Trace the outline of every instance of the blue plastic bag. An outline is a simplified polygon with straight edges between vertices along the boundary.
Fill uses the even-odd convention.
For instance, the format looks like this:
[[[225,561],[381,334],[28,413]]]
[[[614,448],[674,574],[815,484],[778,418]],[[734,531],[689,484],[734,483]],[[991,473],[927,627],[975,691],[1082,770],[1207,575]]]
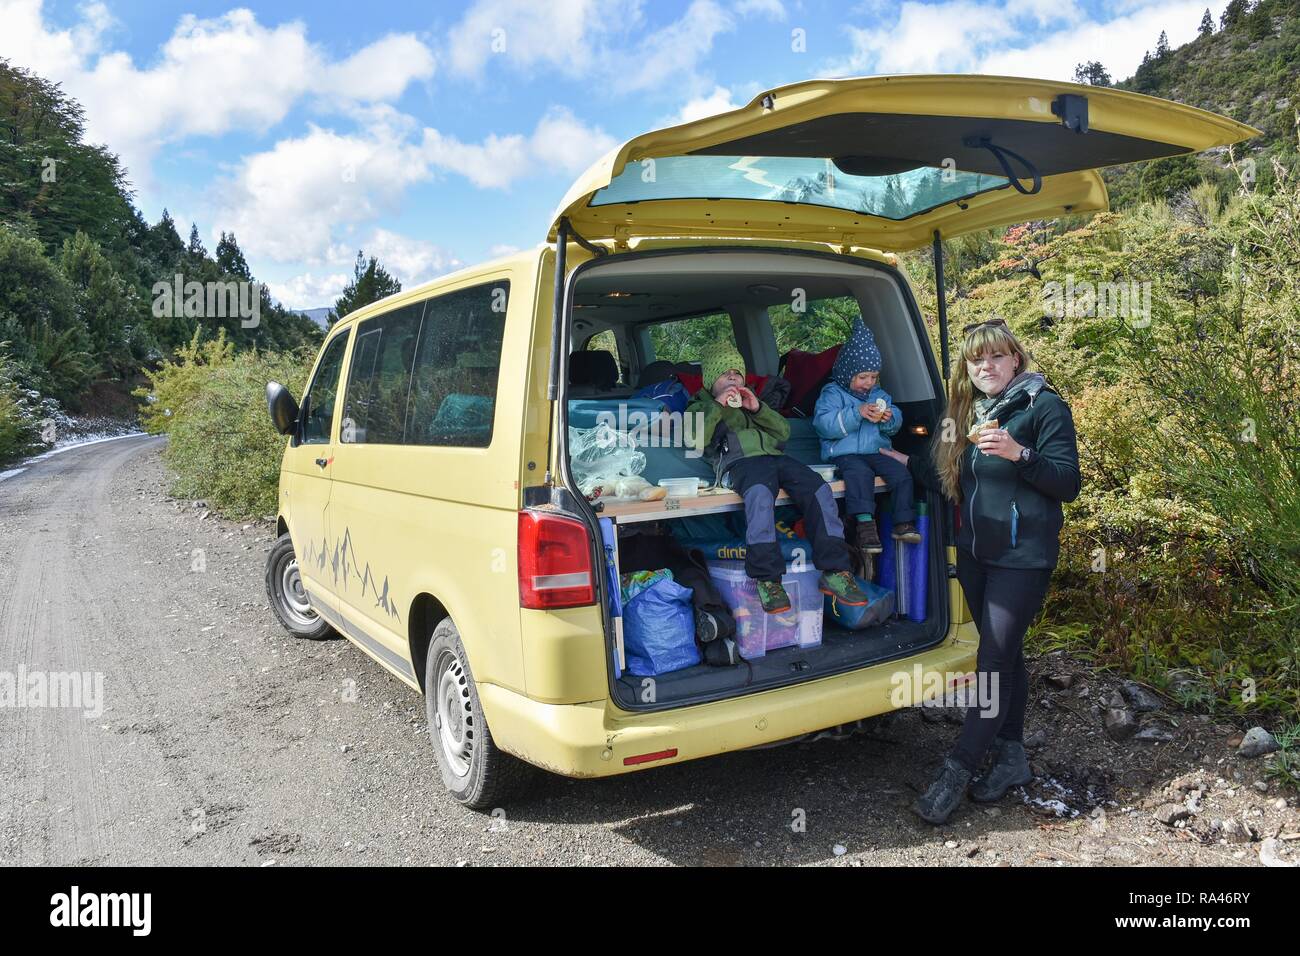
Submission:
[[[869,602],[866,606],[848,606],[829,595],[824,598],[824,622],[853,630],[858,630],[886,623],[896,610],[896,596],[895,592],[855,575],[855,580],[859,587],[868,596]]]
[[[656,400],[662,402],[666,410],[673,412],[683,412],[689,403],[690,396],[682,384],[675,380],[669,380],[646,386],[634,393],[634,398]]]
[[[694,613],[692,605],[693,590],[665,578],[638,594],[624,606],[624,636],[627,671],[636,676],[654,676],[693,666],[702,662],[694,640]]]

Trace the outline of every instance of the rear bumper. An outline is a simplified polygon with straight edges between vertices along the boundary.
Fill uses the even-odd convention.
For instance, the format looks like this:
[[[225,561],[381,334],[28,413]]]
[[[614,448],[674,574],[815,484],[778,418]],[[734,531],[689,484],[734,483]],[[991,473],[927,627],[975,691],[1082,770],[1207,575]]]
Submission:
[[[495,741],[505,750],[551,772],[572,777],[599,777],[700,758],[784,740],[911,705],[936,696],[935,689],[951,687],[951,676],[974,671],[977,636],[972,622],[958,626],[957,637],[922,653],[832,677],[717,702],[645,714],[622,711],[607,701],[562,705],[542,703],[496,685],[479,684],[477,690]],[[628,758],[674,750],[675,754],[636,764],[624,763]]]

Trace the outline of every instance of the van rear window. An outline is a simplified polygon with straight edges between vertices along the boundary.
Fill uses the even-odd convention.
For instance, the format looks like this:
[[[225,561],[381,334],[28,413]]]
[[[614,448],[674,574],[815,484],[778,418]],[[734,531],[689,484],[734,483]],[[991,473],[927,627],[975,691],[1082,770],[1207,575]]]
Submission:
[[[821,206],[897,220],[903,220],[954,201],[1009,185],[1007,177],[942,168],[921,167],[889,175],[851,175],[837,168],[831,160],[806,157],[693,155],[659,158],[630,163],[608,185],[594,193],[590,206],[663,200],[706,199],[762,200]]]

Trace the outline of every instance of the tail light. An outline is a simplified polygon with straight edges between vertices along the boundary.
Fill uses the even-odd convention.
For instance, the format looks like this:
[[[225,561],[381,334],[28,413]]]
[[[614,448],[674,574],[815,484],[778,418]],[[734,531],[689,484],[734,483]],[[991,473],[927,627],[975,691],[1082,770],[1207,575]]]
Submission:
[[[590,605],[596,602],[596,582],[592,560],[592,550],[589,532],[585,524],[573,518],[527,510],[519,512],[518,531],[518,566],[520,607],[535,609],[554,609]]]

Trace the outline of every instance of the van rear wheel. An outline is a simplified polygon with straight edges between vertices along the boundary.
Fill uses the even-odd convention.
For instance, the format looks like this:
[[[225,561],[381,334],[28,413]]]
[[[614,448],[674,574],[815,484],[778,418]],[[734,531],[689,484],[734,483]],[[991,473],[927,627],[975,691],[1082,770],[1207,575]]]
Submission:
[[[474,810],[492,810],[523,789],[532,776],[533,767],[497,747],[485,720],[471,670],[456,628],[450,618],[445,618],[434,629],[425,664],[425,697],[430,739],[445,787],[458,802]]]
[[[285,533],[278,538],[272,548],[267,561],[265,581],[267,593],[271,606],[281,624],[296,637],[315,640],[332,636],[334,632],[331,626],[320,617],[310,604],[300,577],[298,563],[289,533]]]

